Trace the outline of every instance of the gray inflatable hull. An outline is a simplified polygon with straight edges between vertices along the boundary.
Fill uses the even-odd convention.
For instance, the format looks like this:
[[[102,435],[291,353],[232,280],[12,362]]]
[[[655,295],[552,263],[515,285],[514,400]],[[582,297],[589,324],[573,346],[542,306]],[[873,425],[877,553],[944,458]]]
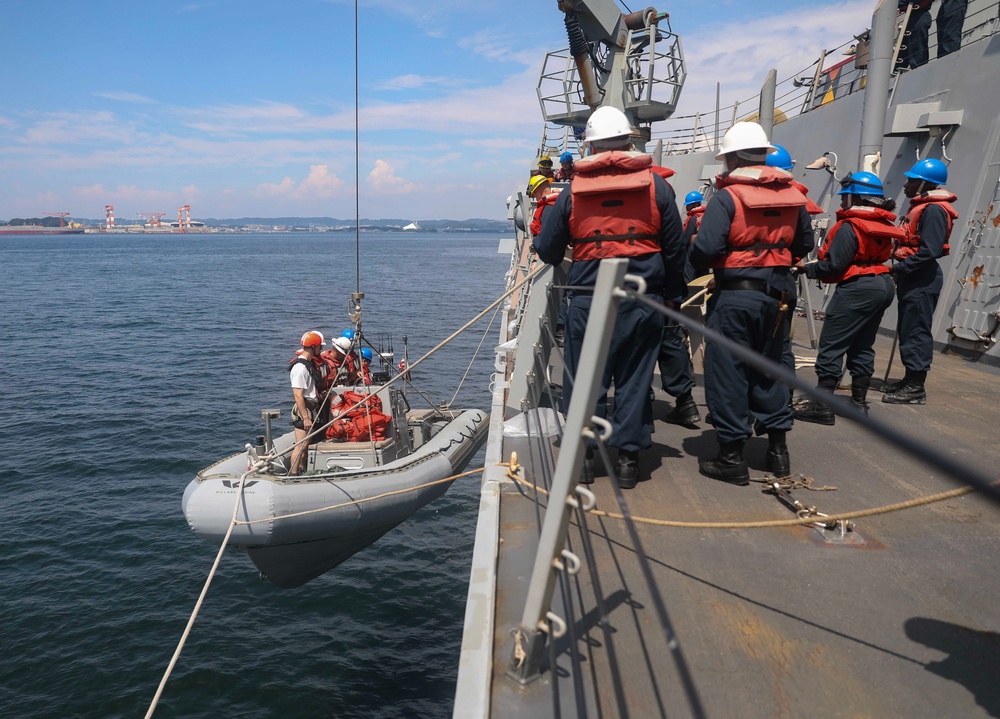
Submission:
[[[379,467],[310,475],[294,479],[258,474],[247,477],[236,519],[255,523],[236,526],[227,544],[245,550],[266,579],[279,587],[294,588],[326,572],[369,545],[431,501],[444,494],[452,482],[421,486],[461,472],[485,440],[488,422],[485,412],[469,409],[456,417],[413,453]],[[247,456],[239,453],[201,472],[187,487],[181,504],[191,529],[207,541],[219,545],[229,527],[237,497],[240,476],[247,470]],[[292,443],[293,433],[275,442],[279,449]],[[320,512],[312,510],[343,504],[348,505]],[[311,512],[297,517],[286,516],[301,512]]]

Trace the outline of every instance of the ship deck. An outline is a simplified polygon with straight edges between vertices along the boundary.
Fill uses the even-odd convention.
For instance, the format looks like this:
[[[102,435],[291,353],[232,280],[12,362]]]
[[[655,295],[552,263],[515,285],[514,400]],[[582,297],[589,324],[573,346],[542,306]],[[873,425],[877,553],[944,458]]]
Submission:
[[[491,717],[587,716],[594,717],[795,717],[810,714],[839,717],[1000,717],[1000,571],[1000,508],[975,493],[922,507],[860,519],[845,543],[831,543],[838,533],[806,527],[743,529],[672,528],[637,522],[642,549],[637,550],[622,519],[588,516],[585,529],[600,576],[598,588],[586,566],[555,599],[552,609],[571,623],[571,632],[555,642],[557,671],[547,664],[540,678],[524,687],[505,675],[514,647],[510,632],[520,620],[536,548],[538,514],[530,491],[511,484],[501,489]],[[788,439],[793,471],[835,491],[792,490],[792,497],[827,514],[884,506],[955,488],[955,482],[904,454],[850,421],[840,418],[833,427],[797,422]],[[696,458],[715,455],[714,430],[703,421],[697,430],[664,423],[670,402],[656,386],[654,444],[641,458],[642,482],[624,495],[632,516],[693,522],[739,522],[795,518],[793,513],[759,483],[740,488],[700,476]],[[1000,396],[996,371],[973,369],[963,357],[937,353],[927,381],[928,403],[924,407],[881,404],[881,393],[871,391],[872,414],[984,473],[997,475]],[[600,511],[619,511],[608,475],[600,469],[593,490]],[[672,649],[639,555],[646,557],[678,644]],[[749,440],[746,451],[752,477],[762,479],[766,437]],[[804,317],[796,318],[796,355],[812,355]],[[879,337],[876,379],[884,375],[891,342]],[[582,532],[575,520],[570,529],[570,549],[582,553]],[[703,379],[698,369],[695,397],[705,417]],[[603,598],[608,620],[603,624],[595,596]],[[897,356],[894,377],[902,374]],[[812,377],[810,366],[798,375]]]

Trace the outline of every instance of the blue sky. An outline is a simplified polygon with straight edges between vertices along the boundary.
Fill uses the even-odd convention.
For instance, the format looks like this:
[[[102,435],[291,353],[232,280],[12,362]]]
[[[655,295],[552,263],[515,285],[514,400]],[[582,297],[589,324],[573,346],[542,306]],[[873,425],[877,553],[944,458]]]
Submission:
[[[292,216],[353,217],[355,205],[354,138],[354,3],[335,0],[110,1],[93,3],[15,0],[5,5],[4,40],[0,54],[0,220],[65,210],[77,217],[102,218],[104,205],[113,204],[120,220],[133,221],[139,212],[163,212],[173,218],[179,205],[191,204],[193,217]],[[477,0],[363,0],[360,5],[360,215],[422,219],[505,216],[504,199],[524,179],[541,136],[541,117],[534,91],[544,53],[565,47],[565,32],[555,0],[516,0],[498,5]],[[722,80],[724,97],[745,97],[756,91],[771,66],[785,78],[869,25],[874,0],[669,3],[673,29],[682,35],[689,73],[678,114],[714,108],[715,82]]]

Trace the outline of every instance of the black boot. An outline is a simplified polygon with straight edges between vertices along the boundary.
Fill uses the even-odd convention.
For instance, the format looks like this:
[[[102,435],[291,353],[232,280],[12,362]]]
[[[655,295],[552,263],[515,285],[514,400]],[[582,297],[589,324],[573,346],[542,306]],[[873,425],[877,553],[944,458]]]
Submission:
[[[883,395],[882,402],[892,404],[907,404],[924,405],[926,402],[926,391],[922,382],[910,381],[897,390]]]
[[[824,425],[834,425],[836,417],[832,409],[822,402],[810,398],[795,405],[793,412],[795,419]],[[824,378],[819,381],[817,388],[832,395],[838,383],[837,379]]]
[[[618,459],[615,474],[617,478],[618,484],[621,489],[630,489],[635,487],[638,481],[639,473],[639,468],[638,464],[639,458],[637,451],[619,450]]]
[[[680,425],[691,428],[697,428],[697,424],[700,420],[700,414],[696,403],[693,399],[691,392],[688,392],[676,398],[674,408],[669,412],[665,418],[667,422]]]
[[[866,398],[870,383],[871,377],[860,377],[852,378],[851,397],[851,404],[860,410],[866,417],[869,413],[869,405]]]
[[[789,455],[786,442],[786,431],[768,431],[769,445],[765,457],[765,464],[767,471],[779,478],[787,477],[791,475]]]
[[[903,378],[883,385],[882,390],[883,394],[889,394],[897,392],[904,387],[907,383],[911,381],[913,373],[907,368]]]
[[[823,403],[812,399],[807,399],[795,405],[793,412],[795,420],[797,420],[831,426],[835,424],[836,417],[833,411]]]
[[[735,485],[744,486],[749,484],[749,473],[747,464],[743,458],[744,441],[720,443],[719,455],[715,458],[710,460],[699,460],[699,469],[703,475]]]

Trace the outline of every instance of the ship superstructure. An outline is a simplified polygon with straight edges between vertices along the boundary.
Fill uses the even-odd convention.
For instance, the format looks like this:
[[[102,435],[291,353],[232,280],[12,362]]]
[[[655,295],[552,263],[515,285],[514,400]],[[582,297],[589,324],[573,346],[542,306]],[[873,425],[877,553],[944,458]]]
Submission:
[[[674,108],[663,97],[640,109],[634,87],[652,88],[661,71],[636,63],[639,47],[669,66],[674,104],[685,77],[679,39],[654,27],[663,15],[652,9],[627,17],[612,3],[562,1],[571,47],[547,58],[538,90],[547,124],[540,154],[579,150],[581,122],[595,105],[613,104],[626,112],[636,129],[634,144],[677,173],[670,181],[681,196],[691,188],[711,193],[719,167],[714,150],[728,124],[751,114],[799,160],[793,172],[831,216],[840,179],[859,168],[877,172],[901,205],[902,172],[918,158],[939,157],[951,163],[949,186],[960,198],[951,255],[942,262],[946,281],[933,328],[940,353],[928,381],[934,398],[926,407],[874,406],[872,423],[843,415],[835,428],[798,424],[790,436],[794,482],[780,482],[762,472],[765,441],[747,443],[752,487],[735,488],[698,475],[697,458],[716,448],[710,425],[691,431],[663,423],[667,401],[654,381],[654,446],[641,467],[649,479],[624,496],[604,470],[590,487],[576,485],[584,441],[607,431],[578,408],[560,414],[561,355],[556,328],[565,277],[563,268],[541,268],[531,249],[530,202],[519,187],[508,203],[517,234],[500,248],[511,255],[508,288],[535,273],[507,304],[497,348],[489,436],[454,717],[636,716],[800,716],[817,711],[834,716],[998,716],[1000,616],[991,598],[999,586],[993,565],[1000,551],[997,505],[955,487],[955,476],[978,482],[996,479],[1000,453],[983,429],[1000,421],[996,371],[1000,300],[1000,99],[986,90],[1000,71],[1000,2],[969,2],[961,50],[911,71],[893,72],[895,58],[906,42],[894,4],[878,3],[871,29],[848,41],[855,51],[846,61],[829,63],[824,49],[813,67],[780,84],[772,73],[757,100],[691,117],[668,119]],[[804,293],[793,346],[808,361],[827,291],[814,285]],[[600,332],[610,331],[596,323],[587,333],[573,403],[602,371]],[[608,296],[610,322],[615,296],[638,291],[610,266],[595,294]],[[876,374],[889,376],[895,315],[889,311],[879,343]],[[687,317],[702,316],[704,292],[693,287]],[[697,329],[691,335],[698,385],[702,385]],[[795,386],[808,391],[815,378],[803,368]],[[878,518],[857,519],[857,509],[878,510]],[[562,85],[563,95],[542,88],[552,81]],[[833,223],[817,220],[818,237]],[[664,43],[679,52],[658,54]]]

